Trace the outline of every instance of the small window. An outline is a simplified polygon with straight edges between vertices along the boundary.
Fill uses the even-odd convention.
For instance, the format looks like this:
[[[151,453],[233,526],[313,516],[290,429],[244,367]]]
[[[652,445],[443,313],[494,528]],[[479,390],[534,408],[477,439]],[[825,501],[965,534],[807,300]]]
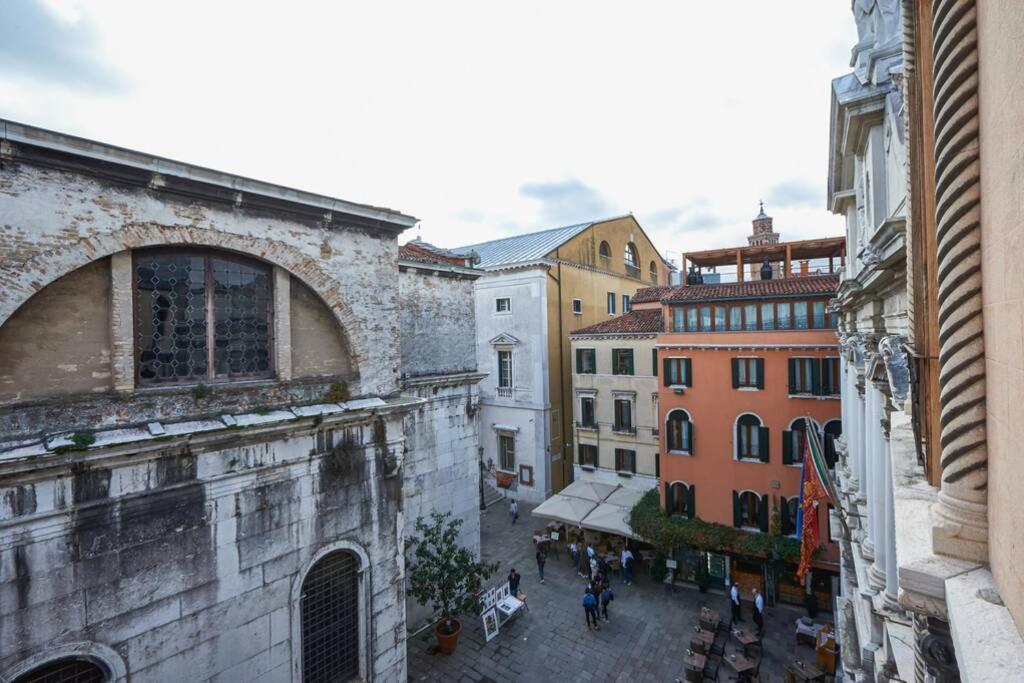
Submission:
[[[607,313],[610,315],[614,315],[616,312],[616,294],[613,292],[607,292]]]
[[[652,283],[657,284],[658,280],[658,274],[657,267],[655,261],[651,261],[649,265],[649,278]]]
[[[607,260],[611,259],[611,252],[610,247],[607,241],[601,241],[599,248],[599,254],[602,259]]]
[[[714,329],[718,331],[724,331],[726,327],[727,306],[723,305],[717,305],[715,308]],[[705,326],[705,330],[710,332],[711,329],[709,320],[709,324]]]
[[[580,444],[578,447],[578,463],[580,466],[593,467],[598,467],[598,449],[596,445]]]
[[[680,306],[676,306],[672,308],[672,332],[683,332],[684,329],[686,309]]]
[[[590,349],[578,348],[576,351],[576,368],[577,374],[596,374],[596,353],[595,349]]]
[[[820,368],[818,358],[790,358],[789,363],[789,395],[815,395],[819,393],[820,377],[819,378]]]
[[[582,299],[573,299],[571,304],[572,308],[572,312],[576,315],[582,315],[583,310]]]
[[[763,376],[764,360],[757,358],[733,358],[732,362],[733,388],[762,389],[764,380]]]
[[[799,496],[794,496],[789,498],[782,497],[780,501],[780,513],[781,531],[784,536],[794,536],[798,533],[796,525],[799,513]]]
[[[821,360],[822,368],[821,376],[822,382],[822,388],[821,393],[825,396],[838,396],[840,393],[840,365],[838,357],[826,357]]]
[[[735,441],[737,459],[758,460],[762,462],[768,462],[769,453],[768,430],[762,426],[760,419],[750,414],[744,414],[737,419]]]
[[[496,309],[495,309],[497,313],[507,313],[511,312],[511,305],[510,298],[506,297],[498,298],[495,300],[496,304]]]
[[[685,453],[692,453],[692,424],[686,411],[676,409],[670,412],[667,418],[666,447],[670,452]]]
[[[512,350],[501,350],[497,352],[498,356],[498,388],[511,388],[513,380]]]
[[[593,429],[597,427],[595,412],[595,399],[592,397],[580,397],[580,427]]]
[[[763,303],[761,306],[761,329],[766,330],[772,330],[775,326],[774,322],[775,318],[775,303]]]
[[[612,349],[612,366],[613,374],[618,375],[634,375],[633,353],[633,349]]]
[[[782,330],[791,329],[792,324],[791,319],[791,305],[789,302],[777,303],[777,323],[776,328]]]
[[[783,432],[783,464],[801,466],[807,451],[807,441],[805,437],[806,427],[806,420],[803,418],[797,418],[791,422],[789,430]]]
[[[625,245],[624,252],[624,263],[627,275],[636,278],[640,277],[639,257],[635,245],[631,242]]]
[[[635,431],[633,426],[632,415],[632,401],[629,399],[616,399],[614,403],[614,423],[613,427],[614,431],[631,433]]]
[[[735,526],[741,528],[760,529],[762,516],[761,512],[762,498],[752,491],[745,491],[738,494],[734,494],[738,500],[738,511],[735,520]]]
[[[666,484],[666,513],[670,516],[682,517],[691,519],[695,516],[694,495],[694,487],[685,484],[681,482],[675,482],[670,484]]]
[[[622,312],[627,314],[630,310],[630,296],[623,293],[622,298]]]
[[[729,306],[729,330],[734,331],[742,330],[742,307],[737,305]]]
[[[515,440],[513,435],[502,434],[498,436],[499,458],[499,466],[503,471],[515,472]]]
[[[808,310],[808,301],[797,301],[793,303],[794,329],[808,329],[809,325]]]
[[[825,301],[813,301],[813,327],[817,329],[825,328]]]
[[[698,323],[698,309],[694,307],[690,307],[686,309],[686,331],[694,332],[699,330]]]
[[[744,305],[744,329],[749,331],[758,329],[757,308],[757,304]]]
[[[622,449],[615,449],[615,468],[617,472],[621,472],[636,473],[636,454],[634,450]]]
[[[691,377],[692,366],[691,359],[687,358],[672,357],[664,359],[664,385],[669,387],[676,386],[692,386]]]

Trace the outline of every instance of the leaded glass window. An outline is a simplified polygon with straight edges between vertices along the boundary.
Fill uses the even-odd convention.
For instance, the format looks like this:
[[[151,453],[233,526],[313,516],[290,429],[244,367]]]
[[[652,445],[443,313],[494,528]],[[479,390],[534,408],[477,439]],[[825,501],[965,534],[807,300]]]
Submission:
[[[252,260],[223,253],[210,253],[197,250],[175,250],[155,249],[136,252],[134,262],[136,356],[139,384],[151,385],[265,377],[272,375],[272,310],[271,273],[268,267]]]

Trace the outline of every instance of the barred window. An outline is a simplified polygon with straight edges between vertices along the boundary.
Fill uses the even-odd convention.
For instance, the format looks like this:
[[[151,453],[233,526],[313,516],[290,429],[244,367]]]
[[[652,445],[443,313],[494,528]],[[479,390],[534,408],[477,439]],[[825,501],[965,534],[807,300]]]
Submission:
[[[303,682],[308,683],[347,681],[359,678],[359,592],[358,581],[359,559],[351,553],[343,550],[327,554],[312,567],[303,581],[300,607],[301,613]]]
[[[268,377],[273,374],[271,325],[273,304],[270,268],[253,260],[231,254],[188,250],[153,249],[136,252],[134,258],[135,322],[137,371],[139,384],[150,385]]]
[[[65,658],[53,661],[43,665],[16,678],[14,683],[106,683],[109,679],[107,673],[98,664],[85,659]]]

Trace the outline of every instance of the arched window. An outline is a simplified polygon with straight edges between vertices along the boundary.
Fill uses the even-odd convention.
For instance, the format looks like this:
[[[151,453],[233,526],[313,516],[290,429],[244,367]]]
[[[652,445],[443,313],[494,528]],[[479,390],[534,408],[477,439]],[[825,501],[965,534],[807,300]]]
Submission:
[[[679,452],[692,453],[693,426],[688,414],[683,409],[671,410],[667,417],[666,442],[669,452]]]
[[[639,258],[638,253],[635,246],[631,241],[625,245],[624,252],[624,262],[627,274],[633,277],[640,277]]]
[[[797,523],[799,511],[799,496],[794,496],[789,498],[782,497],[780,500],[780,513],[781,531],[783,535],[791,536],[797,534]]]
[[[606,260],[610,260],[611,256],[611,252],[610,247],[607,241],[601,241],[599,248],[599,254],[602,259]]]
[[[694,486],[689,486],[683,482],[673,482],[666,485],[666,513],[670,516],[684,517],[692,519],[695,515],[695,509]]]
[[[806,419],[802,417],[793,420],[790,425],[789,430],[783,432],[783,464],[802,465],[806,448],[805,430],[806,424]],[[819,426],[812,420],[812,424],[817,432]]]
[[[76,658],[61,658],[47,663],[21,675],[14,679],[14,683],[107,683],[109,679],[108,672],[98,664],[88,659]]]
[[[649,265],[649,275],[651,283],[658,284],[658,272],[656,263],[652,260]]]
[[[734,492],[734,526],[738,528],[753,528],[767,531],[767,501],[756,493],[749,491]]]
[[[228,252],[194,249],[153,248],[135,251],[133,269],[135,297],[135,350],[138,382],[142,385],[152,385],[269,377],[273,375],[272,320],[272,270],[266,264]]]
[[[327,554],[314,564],[303,580],[300,601],[302,660],[302,680],[308,682],[345,681],[358,678],[360,673],[359,557],[347,550],[337,550]]]
[[[762,426],[761,420],[757,416],[750,414],[743,414],[736,421],[735,445],[736,449],[735,455],[737,459],[756,459],[764,462],[768,461],[769,453],[768,430]]]
[[[826,460],[830,469],[834,469],[837,460],[837,456],[835,448],[835,440],[842,435],[842,425],[840,420],[834,419],[826,423],[824,429],[823,447]]]

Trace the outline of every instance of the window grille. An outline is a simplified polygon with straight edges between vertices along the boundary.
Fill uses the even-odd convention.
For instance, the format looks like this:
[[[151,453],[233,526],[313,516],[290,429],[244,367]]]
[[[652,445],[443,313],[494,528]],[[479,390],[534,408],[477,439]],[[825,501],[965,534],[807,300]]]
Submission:
[[[185,383],[221,379],[269,377],[272,373],[272,309],[270,269],[251,260],[225,255],[215,255],[196,250],[178,251],[157,249],[136,252],[134,265],[136,358],[139,384]]]
[[[351,552],[337,551],[326,555],[312,567],[304,580],[301,598],[302,661],[304,683],[323,683],[352,680],[359,677],[359,651],[358,560]]]
[[[98,664],[82,659],[61,659],[46,664],[18,677],[13,683],[106,683],[108,679],[107,673]]]

